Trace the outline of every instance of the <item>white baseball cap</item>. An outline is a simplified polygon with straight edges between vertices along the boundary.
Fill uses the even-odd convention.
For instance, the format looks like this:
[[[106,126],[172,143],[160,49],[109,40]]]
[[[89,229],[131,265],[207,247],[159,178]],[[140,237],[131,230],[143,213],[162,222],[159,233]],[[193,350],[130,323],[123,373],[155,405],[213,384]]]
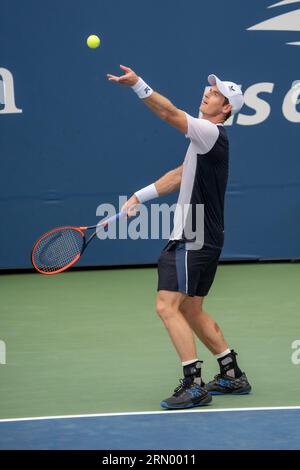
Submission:
[[[213,86],[216,85],[219,91],[227,98],[229,102],[232,106],[232,114],[238,113],[242,107],[244,103],[244,99],[242,91],[240,86],[233,82],[225,81],[220,80],[216,75],[210,74],[208,77],[209,84]]]

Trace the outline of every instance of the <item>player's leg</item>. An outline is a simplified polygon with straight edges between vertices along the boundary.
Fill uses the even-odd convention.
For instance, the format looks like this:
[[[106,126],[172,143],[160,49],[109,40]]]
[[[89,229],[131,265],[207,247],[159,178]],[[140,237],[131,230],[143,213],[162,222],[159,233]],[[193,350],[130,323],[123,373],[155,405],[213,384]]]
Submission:
[[[189,361],[197,357],[196,347],[193,332],[187,321],[180,311],[180,305],[186,296],[182,293],[178,292],[172,292],[162,290],[158,292],[156,302],[156,310],[165,327],[166,328],[174,346],[182,362]]]
[[[241,371],[238,365],[236,357],[237,355],[234,350],[230,350],[219,327],[213,318],[210,317],[203,309],[203,297],[196,296],[185,298],[180,307],[181,312],[194,332],[203,343],[215,356],[218,361],[220,369],[220,373],[210,382],[205,386],[211,394],[246,394],[252,390],[245,373]]]
[[[198,359],[196,349],[193,333],[188,323],[180,311],[180,306],[186,296],[182,293],[162,290],[158,292],[156,306],[157,312],[164,324],[183,365],[184,378],[180,381],[180,385],[174,390],[174,394],[161,402],[161,406],[168,409],[189,408],[208,404],[212,399],[202,387],[201,372],[201,363]]]
[[[208,315],[203,309],[203,305],[204,297],[196,296],[192,297],[186,297],[181,304],[180,309],[186,320],[192,329],[204,345],[210,350],[212,354],[217,355],[225,351],[228,347],[221,330],[215,320]]]

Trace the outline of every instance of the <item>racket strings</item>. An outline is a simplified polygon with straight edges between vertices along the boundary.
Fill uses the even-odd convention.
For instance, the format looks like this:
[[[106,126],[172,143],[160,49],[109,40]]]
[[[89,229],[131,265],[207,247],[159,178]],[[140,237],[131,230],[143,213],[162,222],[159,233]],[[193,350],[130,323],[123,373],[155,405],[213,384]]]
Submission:
[[[80,255],[84,244],[84,238],[80,232],[72,228],[70,229],[61,229],[50,233],[39,241],[36,246],[33,255],[33,259],[35,264],[38,269],[44,272],[55,272],[67,266]]]

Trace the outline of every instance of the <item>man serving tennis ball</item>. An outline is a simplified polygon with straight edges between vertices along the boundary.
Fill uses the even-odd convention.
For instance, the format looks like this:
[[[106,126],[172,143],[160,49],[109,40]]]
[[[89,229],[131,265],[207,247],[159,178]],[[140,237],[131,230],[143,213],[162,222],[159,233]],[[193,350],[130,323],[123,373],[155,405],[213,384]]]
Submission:
[[[182,362],[184,377],[172,396],[162,401],[161,406],[168,409],[187,408],[209,404],[214,394],[245,394],[250,392],[251,387],[244,372],[238,367],[235,350],[230,350],[218,325],[203,309],[204,298],[208,293],[214,279],[224,240],[224,199],[228,176],[229,151],[227,134],[223,124],[230,115],[239,112],[244,102],[241,89],[237,84],[221,80],[214,75],[209,75],[208,80],[211,87],[205,94],[200,106],[202,118],[195,118],[175,107],[173,103],[153,90],[131,69],[121,65],[123,76],[107,75],[108,80],[131,87],[148,108],[169,124],[175,127],[191,140],[182,165],[166,174],[154,183],[138,191],[128,200],[123,209],[129,211],[138,204],[180,190],[174,218],[174,228],[171,238],[161,254],[158,264],[158,291],[156,309],[168,332],[175,348]],[[219,362],[220,372],[212,381],[205,385],[201,378],[201,362],[198,358],[193,333],[194,332]],[[181,208],[188,204],[193,215],[198,205],[204,205],[204,240],[197,246],[197,236],[191,240],[188,224],[190,217],[183,214]]]

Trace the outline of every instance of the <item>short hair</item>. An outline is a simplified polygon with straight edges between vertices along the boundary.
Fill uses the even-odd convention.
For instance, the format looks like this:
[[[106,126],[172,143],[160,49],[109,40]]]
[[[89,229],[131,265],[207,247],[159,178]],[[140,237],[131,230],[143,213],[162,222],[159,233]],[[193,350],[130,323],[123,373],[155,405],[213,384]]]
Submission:
[[[231,117],[231,111],[230,111],[225,115],[224,122]],[[224,97],[224,101],[223,105],[225,105],[230,104],[228,98]]]

